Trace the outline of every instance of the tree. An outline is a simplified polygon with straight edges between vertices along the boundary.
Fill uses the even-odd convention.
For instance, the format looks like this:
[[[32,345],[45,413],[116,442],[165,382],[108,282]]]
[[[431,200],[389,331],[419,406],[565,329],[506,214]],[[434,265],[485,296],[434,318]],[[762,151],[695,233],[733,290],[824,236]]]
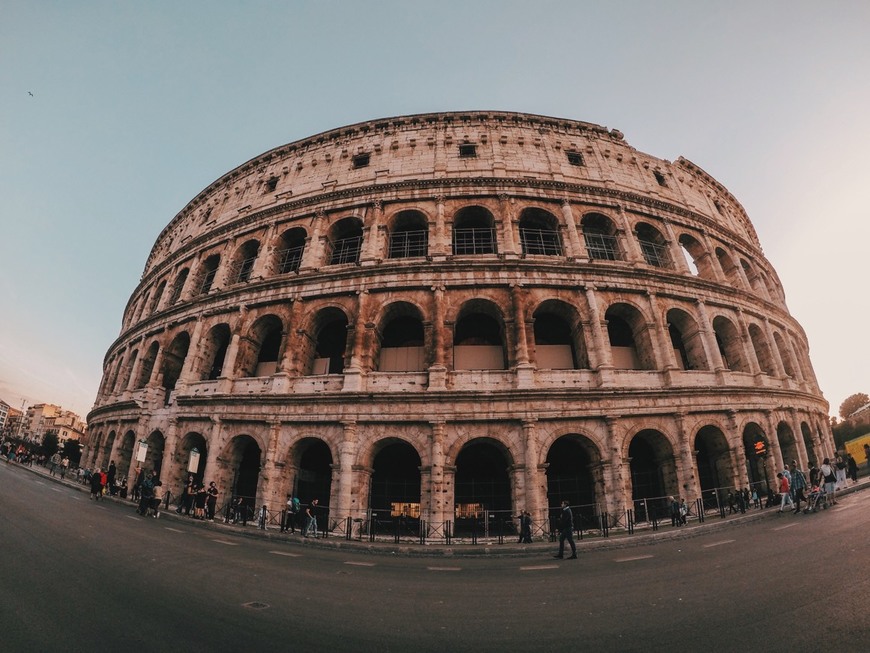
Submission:
[[[49,458],[56,452],[58,451],[58,438],[56,433],[52,431],[49,431],[45,433],[42,445],[42,449],[45,456]]]
[[[843,419],[847,419],[850,415],[863,406],[870,402],[870,397],[864,393],[856,393],[844,399],[839,408],[839,414]]]
[[[70,439],[65,442],[62,451],[62,456],[68,457],[70,462],[70,467],[74,468],[79,466],[82,454],[80,442],[76,439]]]

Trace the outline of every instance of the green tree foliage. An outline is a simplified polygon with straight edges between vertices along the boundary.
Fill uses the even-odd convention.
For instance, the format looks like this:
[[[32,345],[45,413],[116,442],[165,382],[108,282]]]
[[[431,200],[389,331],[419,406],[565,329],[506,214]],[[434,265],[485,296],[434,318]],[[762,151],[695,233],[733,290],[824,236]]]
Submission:
[[[839,408],[839,415],[844,419],[848,418],[855,411],[870,402],[870,397],[864,393],[856,393],[844,399]]]
[[[69,458],[70,464],[70,468],[78,467],[79,466],[82,454],[80,443],[77,439],[70,439],[65,442],[61,452],[62,456]]]
[[[44,436],[42,444],[42,453],[49,458],[59,449],[57,434],[49,430]]]

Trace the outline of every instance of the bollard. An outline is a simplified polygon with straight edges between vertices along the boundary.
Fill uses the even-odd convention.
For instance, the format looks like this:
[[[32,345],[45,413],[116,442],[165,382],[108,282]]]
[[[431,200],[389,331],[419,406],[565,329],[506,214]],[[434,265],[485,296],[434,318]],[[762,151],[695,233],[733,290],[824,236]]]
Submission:
[[[451,545],[452,533],[452,521],[446,521],[444,525],[445,537],[445,541],[447,545]]]
[[[420,544],[425,546],[426,542],[427,525],[426,521],[421,519],[419,523],[420,533],[419,532],[420,540]]]
[[[703,523],[705,519],[703,501],[701,497],[696,500],[696,511],[699,523]]]
[[[627,529],[629,534],[634,534],[634,518],[633,511],[634,510],[630,509],[626,511],[626,521]]]
[[[352,539],[352,530],[353,520],[349,515],[346,520],[346,540],[349,541]]]

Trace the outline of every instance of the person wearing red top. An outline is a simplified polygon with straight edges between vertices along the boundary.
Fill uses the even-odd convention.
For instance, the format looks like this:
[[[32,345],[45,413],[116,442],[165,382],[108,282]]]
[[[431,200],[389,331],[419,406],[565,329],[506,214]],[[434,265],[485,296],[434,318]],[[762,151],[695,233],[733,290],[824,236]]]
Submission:
[[[778,512],[782,513],[786,505],[794,505],[790,493],[790,487],[788,478],[780,471],[777,475],[781,500],[780,508]]]

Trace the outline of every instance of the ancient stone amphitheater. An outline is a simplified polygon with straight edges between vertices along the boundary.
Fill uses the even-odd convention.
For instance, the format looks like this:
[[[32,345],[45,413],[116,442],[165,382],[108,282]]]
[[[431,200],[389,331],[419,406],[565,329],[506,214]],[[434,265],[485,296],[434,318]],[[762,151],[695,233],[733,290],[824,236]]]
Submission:
[[[235,494],[254,506],[280,510],[290,492],[327,506],[331,529],[374,514],[435,532],[483,526],[527,508],[537,524],[545,524],[548,509],[566,498],[590,524],[606,515],[612,526],[673,496],[711,501],[730,488],[771,482],[784,461],[806,462],[834,452],[825,403],[814,376],[804,332],[788,312],[782,287],[741,204],[720,183],[686,158],[670,162],[636,151],[617,130],[571,120],[508,112],[451,112],[394,117],[342,127],[270,150],[222,176],[194,198],[159,235],[125,311],[120,335],[106,354],[101,388],[89,420],[90,444],[84,460],[92,466],[117,462],[120,476],[131,475],[139,459],[177,493],[188,470],[219,485],[222,504]]]

